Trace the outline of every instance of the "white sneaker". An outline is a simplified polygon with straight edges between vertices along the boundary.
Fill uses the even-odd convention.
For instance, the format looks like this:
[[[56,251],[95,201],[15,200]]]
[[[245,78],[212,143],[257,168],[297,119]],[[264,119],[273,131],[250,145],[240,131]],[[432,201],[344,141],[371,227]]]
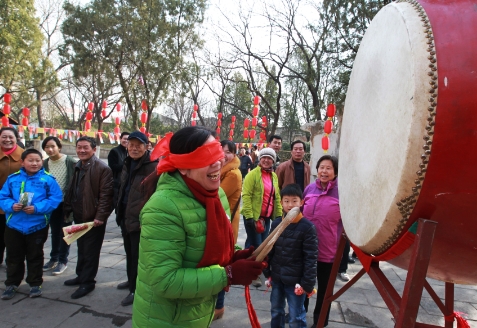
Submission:
[[[262,283],[260,277],[258,277],[258,278],[252,281],[252,285],[255,287],[257,287],[257,288],[262,286]]]
[[[345,272],[346,273],[338,273],[337,278],[344,282],[346,282],[350,281],[350,279],[349,275]]]

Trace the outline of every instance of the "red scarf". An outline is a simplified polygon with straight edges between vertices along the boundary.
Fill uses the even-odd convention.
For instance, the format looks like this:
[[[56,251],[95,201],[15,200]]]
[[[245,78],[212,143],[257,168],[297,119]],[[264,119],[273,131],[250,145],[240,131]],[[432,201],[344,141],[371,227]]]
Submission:
[[[15,146],[11,149],[7,150],[6,151],[3,147],[1,148],[5,155],[7,156],[13,153],[16,149],[18,145],[13,145]]]
[[[218,196],[218,190],[210,191],[205,190],[199,183],[185,176],[181,175],[186,184],[195,197],[206,208],[207,227],[205,249],[201,261],[197,264],[197,268],[206,267],[217,264],[223,267],[231,263],[234,251],[234,240],[232,227]]]

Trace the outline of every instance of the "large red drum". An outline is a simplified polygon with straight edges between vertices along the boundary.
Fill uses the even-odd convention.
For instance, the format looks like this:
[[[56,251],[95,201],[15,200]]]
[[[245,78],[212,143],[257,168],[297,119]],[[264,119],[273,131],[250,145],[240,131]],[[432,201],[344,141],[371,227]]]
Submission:
[[[475,0],[420,1],[406,0],[391,3],[382,9],[372,21],[362,41],[354,65],[346,99],[340,144],[340,206],[345,229],[351,241],[367,254],[380,254],[390,248],[419,217],[438,222],[427,277],[460,284],[477,284],[477,12]],[[390,262],[407,270],[410,257],[410,250]]]

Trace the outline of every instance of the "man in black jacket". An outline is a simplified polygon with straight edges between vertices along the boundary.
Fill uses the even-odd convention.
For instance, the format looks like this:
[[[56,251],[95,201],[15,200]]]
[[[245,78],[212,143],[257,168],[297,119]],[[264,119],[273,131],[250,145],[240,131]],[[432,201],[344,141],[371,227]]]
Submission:
[[[158,161],[150,161],[150,153],[147,149],[148,139],[145,134],[135,130],[128,137],[128,146],[127,144],[128,155],[125,159],[120,179],[120,187],[118,195],[118,201],[116,205],[117,211],[116,219],[117,223],[121,228],[126,256],[127,275],[128,281],[121,283],[116,288],[123,289],[129,288],[129,294],[120,302],[124,306],[133,304],[136,284],[140,236],[140,229],[139,214],[146,200],[143,197],[141,185],[145,178],[155,171]]]
[[[271,327],[283,327],[285,323],[285,298],[288,303],[290,312],[289,319],[290,326],[306,327],[306,313],[304,303],[307,294],[311,294],[316,283],[318,245],[315,225],[309,221],[300,214],[291,222],[278,238],[269,254],[269,266],[263,270],[264,276],[271,279],[272,291],[270,296],[271,306]],[[303,203],[303,197],[299,184],[288,184],[281,192],[281,202],[284,214],[295,207],[301,207]],[[273,220],[271,232],[282,222],[282,218]],[[300,294],[295,291],[297,283],[302,289]]]
[[[113,173],[114,184],[113,186],[114,192],[114,196],[113,200],[114,208],[116,209],[117,202],[118,198],[118,193],[120,186],[120,182],[121,174],[123,167],[124,161],[127,155],[127,148],[129,132],[122,132],[120,136],[120,143],[118,146],[111,149],[108,156],[108,165],[111,169]]]

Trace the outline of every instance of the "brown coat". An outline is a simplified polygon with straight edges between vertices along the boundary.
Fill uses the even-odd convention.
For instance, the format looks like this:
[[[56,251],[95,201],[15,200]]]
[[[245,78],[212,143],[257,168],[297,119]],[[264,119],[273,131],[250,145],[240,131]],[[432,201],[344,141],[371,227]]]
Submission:
[[[113,209],[113,175],[111,169],[102,161],[93,155],[92,161],[83,178],[85,182],[82,192],[83,196],[83,218],[74,218],[86,223],[95,220],[106,222]],[[79,161],[75,168],[75,173],[64,199],[64,213],[67,218],[73,210],[74,204],[74,196],[80,169],[81,161]]]
[[[229,202],[230,210],[232,216],[235,208],[237,208],[235,215],[231,218],[233,230],[234,238],[234,243],[237,242],[239,226],[240,216],[240,205],[236,203],[241,201],[240,200],[242,189],[242,175],[239,169],[240,163],[239,157],[235,156],[233,160],[227,163],[221,170],[221,182],[220,186],[224,191],[226,195]]]
[[[296,183],[295,178],[295,173],[293,164],[292,159],[284,162],[280,164],[277,168],[275,173],[277,174],[278,178],[278,184],[281,191],[286,185]],[[304,188],[310,183],[310,167],[308,163],[304,161]]]
[[[21,167],[21,154],[25,151],[18,145],[14,152],[7,156],[0,148],[0,188],[2,187],[6,180],[9,175],[13,173],[18,171]],[[4,214],[4,212],[0,210],[0,214]]]

